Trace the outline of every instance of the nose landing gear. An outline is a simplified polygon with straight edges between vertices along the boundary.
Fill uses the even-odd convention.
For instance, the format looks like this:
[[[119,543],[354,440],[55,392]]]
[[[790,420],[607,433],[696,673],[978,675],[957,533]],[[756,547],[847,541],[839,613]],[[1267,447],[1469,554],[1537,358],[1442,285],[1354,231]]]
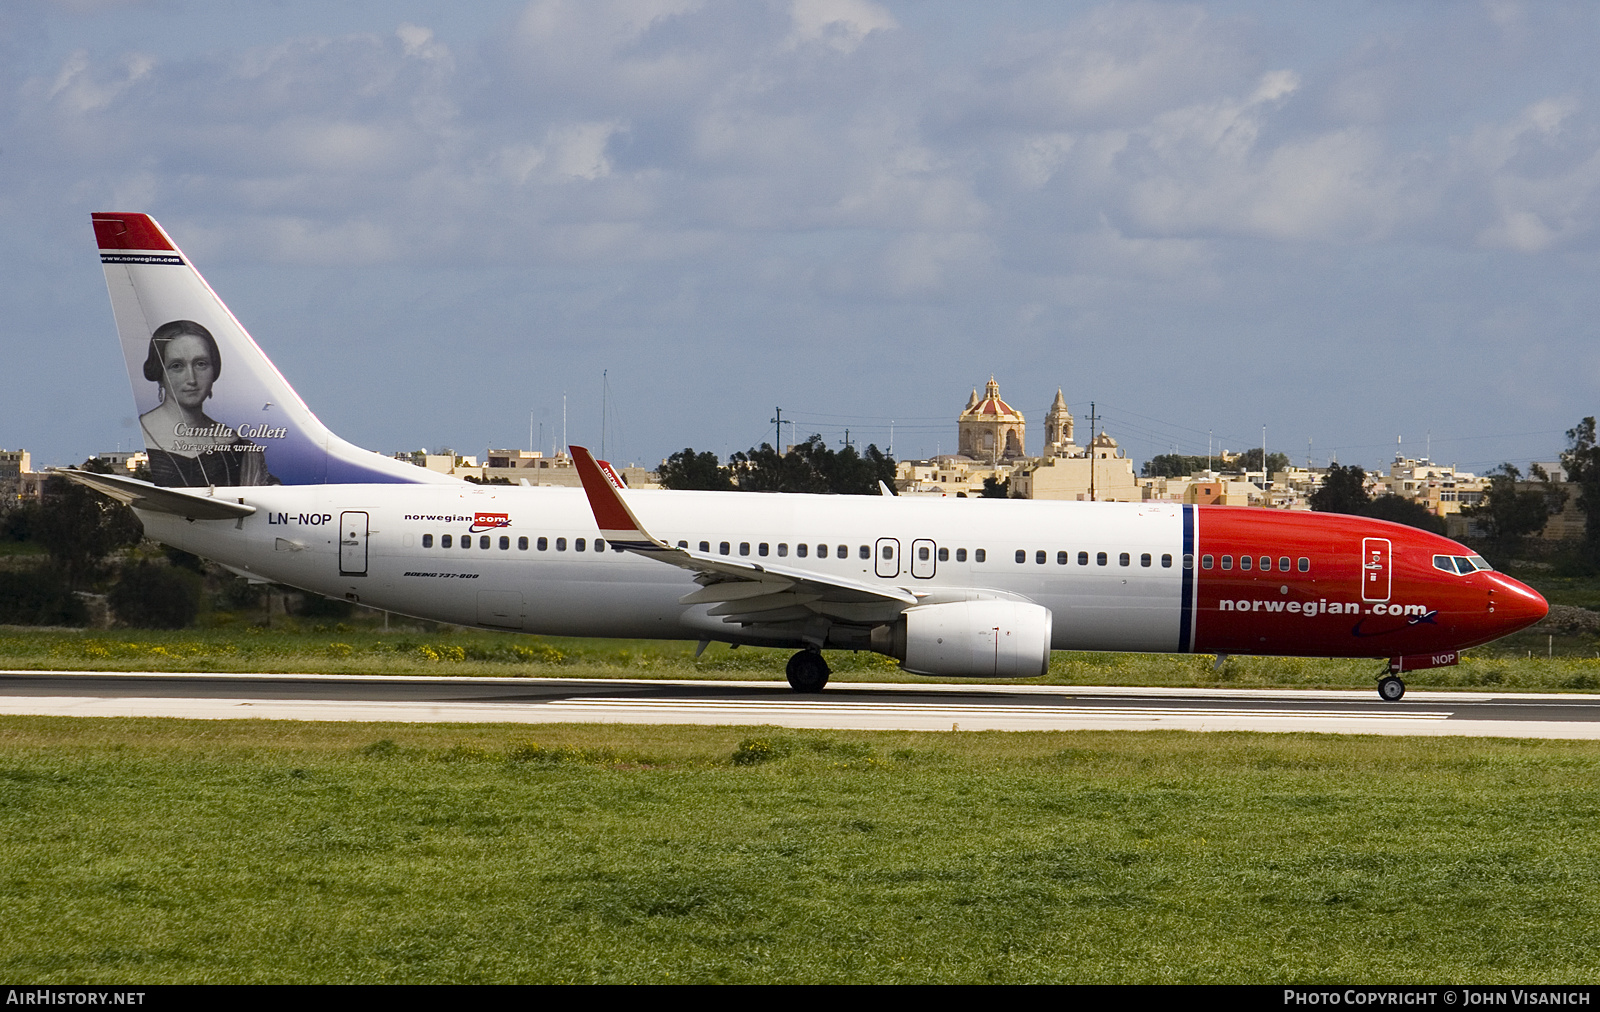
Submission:
[[[798,652],[789,659],[786,668],[787,679],[794,691],[802,693],[820,693],[828,682],[831,670],[818,649],[807,649]]]
[[[1405,693],[1405,683],[1398,677],[1389,674],[1378,681],[1378,691],[1381,699],[1390,702],[1399,701]]]

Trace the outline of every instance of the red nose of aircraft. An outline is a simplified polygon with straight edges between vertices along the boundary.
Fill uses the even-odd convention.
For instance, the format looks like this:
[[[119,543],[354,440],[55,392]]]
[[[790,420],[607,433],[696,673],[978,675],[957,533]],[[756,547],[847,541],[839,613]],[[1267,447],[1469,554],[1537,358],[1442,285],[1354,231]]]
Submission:
[[[1495,636],[1505,636],[1530,626],[1545,618],[1549,611],[1548,603],[1539,593],[1521,582],[1500,573],[1492,573],[1489,610],[1493,613],[1488,617],[1489,625],[1496,630]]]

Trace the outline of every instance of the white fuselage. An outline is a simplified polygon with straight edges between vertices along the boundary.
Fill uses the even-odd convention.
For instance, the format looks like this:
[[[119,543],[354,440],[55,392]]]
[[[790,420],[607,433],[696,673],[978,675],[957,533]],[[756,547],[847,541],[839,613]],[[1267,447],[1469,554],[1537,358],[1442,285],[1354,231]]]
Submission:
[[[420,618],[467,625],[558,635],[767,641],[679,599],[700,588],[691,572],[628,552],[595,548],[599,532],[583,490],[518,486],[376,485],[274,486],[220,491],[258,508],[243,520],[188,521],[169,514],[140,511],[149,535],[257,578]],[[995,598],[1029,600],[1053,612],[1053,649],[1178,651],[1182,586],[1182,507],[1175,504],[1119,504],[998,500],[638,491],[628,494],[629,505],[660,540],[726,554],[732,559],[814,573],[821,577],[904,589],[929,601]]]

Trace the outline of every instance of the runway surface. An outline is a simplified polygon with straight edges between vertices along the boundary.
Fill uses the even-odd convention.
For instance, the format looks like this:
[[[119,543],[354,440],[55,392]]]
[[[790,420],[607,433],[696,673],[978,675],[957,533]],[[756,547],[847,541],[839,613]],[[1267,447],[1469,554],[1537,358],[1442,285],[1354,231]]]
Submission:
[[[1383,702],[1373,691],[1233,690],[927,683],[923,684],[833,683],[820,695],[800,696],[780,682],[450,678],[363,676],[0,671],[0,714],[424,722],[594,722],[784,726],[793,728],[947,730],[1153,729],[1287,731],[1405,735],[1466,735],[1581,739],[1600,738],[1600,695],[1410,692],[1398,703]]]

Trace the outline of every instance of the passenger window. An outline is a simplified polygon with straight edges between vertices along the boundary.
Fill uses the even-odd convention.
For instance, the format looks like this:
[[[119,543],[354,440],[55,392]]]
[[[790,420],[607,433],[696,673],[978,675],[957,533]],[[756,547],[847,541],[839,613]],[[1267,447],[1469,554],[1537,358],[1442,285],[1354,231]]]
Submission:
[[[1142,568],[1149,568],[1152,564],[1152,556],[1148,553],[1142,553],[1140,563]]]
[[[1263,556],[1259,558],[1260,570],[1264,572],[1270,572],[1272,568],[1272,561],[1270,556]]]
[[[1043,549],[1035,552],[1035,563],[1041,565],[1046,564],[1047,554]]]
[[[529,546],[529,539],[525,535],[518,538],[518,549],[522,551],[528,550]]]
[[[586,539],[582,538],[579,538],[574,540],[574,550],[578,552],[582,552],[586,550]]]
[[[602,552],[606,549],[606,544],[603,539],[596,538],[594,542],[594,552]]]
[[[499,548],[502,550],[508,550],[510,547],[510,540],[509,536],[501,536],[499,539]]]
[[[964,548],[958,548],[956,551],[956,562],[967,562],[967,550]]]
[[[453,543],[452,535],[446,534],[441,536],[440,541],[440,546],[443,548],[448,548],[452,547]]]
[[[787,557],[789,546],[785,543],[779,543],[777,546],[777,556],[781,558]]]
[[[1209,570],[1213,568],[1214,562],[1214,558],[1211,554],[1202,555],[1201,563],[1202,569]]]
[[[1310,567],[1310,560],[1306,557],[1300,557],[1297,561],[1297,567],[1300,573],[1308,572]]]
[[[1172,564],[1172,558],[1171,554],[1162,554],[1162,568],[1171,568]]]
[[[460,547],[464,549],[470,549],[472,546],[472,537],[469,535],[463,535],[460,540]],[[485,542],[487,542],[487,537],[484,538]],[[488,547],[486,543],[484,547]]]
[[[719,543],[719,554],[726,556],[730,554],[731,546],[729,542],[724,541]]]
[[[796,544],[796,555],[801,558],[805,558],[808,556],[809,546],[804,543]]]
[[[1220,568],[1224,571],[1231,571],[1233,568],[1233,557],[1229,555],[1224,555],[1219,558]]]
[[[700,541],[698,550],[703,553],[710,553],[710,543],[707,541]]]
[[[829,546],[825,544],[818,544],[816,553],[818,558],[827,558],[829,555]]]
[[[542,552],[548,550],[549,544],[547,537],[539,537],[536,542],[536,549]]]
[[[927,547],[920,547],[918,550],[918,557],[920,561],[929,561],[931,553]]]
[[[434,539],[432,533],[422,535],[422,547],[427,548],[432,548]]]
[[[1241,556],[1239,560],[1239,567],[1241,571],[1251,571],[1253,567],[1253,561],[1252,557],[1246,556]]]
[[[677,548],[685,550],[689,547],[687,541],[681,540],[677,542]]]
[[[950,555],[948,548],[939,548],[937,552],[937,561],[944,562],[949,561]]]
[[[870,546],[864,545],[860,545],[858,551],[859,558],[864,559],[871,559],[871,551]]]
[[[1183,556],[1183,569],[1187,571],[1192,571],[1194,567],[1194,557],[1192,553],[1185,553]]]
[[[986,560],[986,553],[985,549],[980,548],[975,550],[973,557],[975,563],[984,563]]]
[[[1026,551],[1020,549],[1015,551],[1015,562],[1019,564],[1025,563],[1026,559]]]
[[[1058,551],[1057,554],[1056,561],[1058,565],[1067,565],[1069,561],[1069,553],[1065,551]]]
[[[1108,556],[1106,552],[1099,552],[1096,556],[1096,564],[1099,566],[1106,566],[1108,563]]]
[[[1278,570],[1281,572],[1289,572],[1291,568],[1291,561],[1289,557],[1280,557],[1278,561]]]
[[[1089,563],[1089,554],[1085,551],[1079,551],[1077,561],[1079,566],[1087,566]]]
[[[1122,552],[1119,556],[1119,565],[1125,567],[1129,566],[1131,563],[1131,558],[1130,553]]]
[[[739,549],[739,554],[742,556],[748,556],[750,553],[750,543],[745,542],[740,544]]]
[[[892,546],[886,545],[881,548],[881,553],[884,560],[888,560],[893,558],[893,550]],[[926,549],[924,549],[923,554],[924,560],[926,557]]]
[[[563,552],[567,550],[567,539],[559,537],[555,540],[556,551]]]
[[[759,543],[757,547],[757,552],[758,556],[765,557],[769,555],[769,547],[768,543]]]

